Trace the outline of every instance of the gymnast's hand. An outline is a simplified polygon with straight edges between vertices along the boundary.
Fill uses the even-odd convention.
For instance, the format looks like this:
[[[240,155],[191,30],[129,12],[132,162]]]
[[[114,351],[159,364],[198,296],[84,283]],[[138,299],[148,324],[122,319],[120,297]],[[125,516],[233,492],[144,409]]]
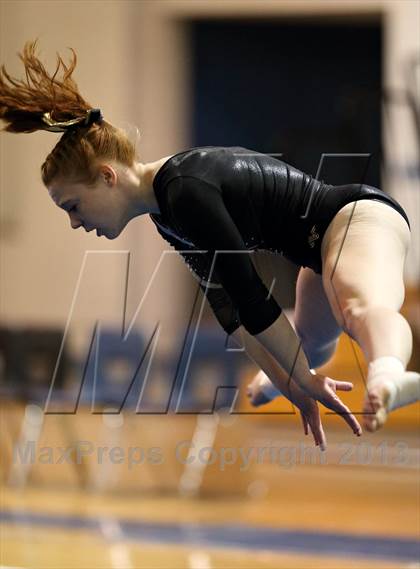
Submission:
[[[295,405],[299,408],[303,425],[305,435],[308,435],[310,430],[313,436],[316,447],[319,446],[322,451],[326,450],[326,438],[321,421],[318,405],[316,401],[308,396],[293,380],[289,384],[288,392],[283,394]]]
[[[308,395],[336,413],[341,415],[356,435],[359,436],[363,433],[360,425],[350,410],[340,399],[337,395],[335,391],[350,391],[354,388],[352,382],[338,381],[320,374],[313,373],[312,380],[310,385],[305,385],[304,389]]]

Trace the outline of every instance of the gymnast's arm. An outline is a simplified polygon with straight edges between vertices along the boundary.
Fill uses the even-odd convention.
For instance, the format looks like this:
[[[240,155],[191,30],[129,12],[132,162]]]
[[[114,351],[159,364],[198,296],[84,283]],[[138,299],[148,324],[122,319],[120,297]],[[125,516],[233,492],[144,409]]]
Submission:
[[[278,363],[264,348],[261,343],[248,333],[240,321],[238,312],[229,296],[221,284],[215,270],[212,271],[213,257],[207,252],[198,252],[193,247],[178,239],[172,234],[164,231],[157,223],[156,228],[162,237],[181,255],[194,277],[199,282],[200,287],[207,299],[218,322],[229,336],[231,335],[238,344],[244,347],[247,354],[268,376],[279,390],[287,396],[292,391],[291,382]],[[299,388],[294,387],[294,391]]]
[[[182,257],[194,277],[199,283],[200,287],[206,298],[215,316],[219,323],[229,336],[240,327],[239,315],[229,296],[224,289],[217,277],[216,272],[212,270],[213,258],[208,252],[198,251],[193,247],[178,239],[172,234],[165,232],[152,218],[158,232]]]
[[[215,270],[212,271],[213,256],[206,252],[198,252],[193,247],[178,239],[172,234],[164,231],[157,223],[156,228],[162,237],[181,255],[194,277],[199,283],[202,290],[208,301],[217,320],[227,334],[232,336],[237,343],[245,348],[247,354],[267,375],[278,389],[293,403],[297,405],[302,412],[309,414],[308,410],[310,405],[304,395],[284,371],[278,363],[267,351],[255,337],[249,334],[240,322],[238,311],[217,277]]]
[[[185,176],[173,179],[169,184],[168,193],[169,203],[173,216],[185,235],[199,248],[209,252],[209,257],[214,258],[214,270],[228,296],[238,311],[239,320],[247,331],[259,341],[275,358],[288,375],[304,388],[311,386],[313,378],[305,355],[295,332],[282,311],[257,274],[239,231],[226,208],[219,188],[200,179]]]
[[[340,414],[356,434],[362,433],[360,426],[347,407],[340,401],[335,392],[335,381],[320,375],[313,375],[310,371],[309,365],[300,342],[288,320],[257,274],[241,235],[225,205],[220,188],[201,179],[189,176],[175,178],[169,182],[168,194],[169,206],[177,223],[184,233],[198,248],[209,251],[210,255],[215,256],[214,269],[224,288],[238,311],[240,321],[247,331],[258,340],[269,353],[273,356],[288,375],[293,380],[312,397],[320,401],[329,408]]]

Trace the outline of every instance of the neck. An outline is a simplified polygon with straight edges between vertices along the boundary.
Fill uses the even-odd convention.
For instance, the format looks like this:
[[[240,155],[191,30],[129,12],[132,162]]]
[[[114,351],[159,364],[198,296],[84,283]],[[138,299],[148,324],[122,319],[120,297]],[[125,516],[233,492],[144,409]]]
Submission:
[[[146,163],[137,163],[133,166],[135,181],[134,208],[136,212],[136,215],[148,214],[153,213],[160,214],[160,210],[153,187],[153,181],[157,172],[163,164],[169,157],[168,156],[154,162]]]

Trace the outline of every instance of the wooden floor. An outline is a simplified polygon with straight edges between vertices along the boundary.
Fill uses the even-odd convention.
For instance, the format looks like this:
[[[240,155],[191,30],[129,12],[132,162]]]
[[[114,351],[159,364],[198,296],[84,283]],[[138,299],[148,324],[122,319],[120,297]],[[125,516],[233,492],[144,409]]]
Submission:
[[[112,490],[98,487],[79,489],[74,482],[52,477],[50,484],[44,467],[44,481],[40,475],[20,488],[14,487],[6,479],[1,492],[0,567],[80,569],[186,568],[191,569],[234,568],[413,568],[419,566],[415,543],[420,534],[419,453],[418,433],[412,431],[386,432],[350,442],[345,428],[329,431],[328,455],[324,463],[310,455],[296,456],[274,454],[275,460],[254,461],[248,470],[234,464],[221,473],[220,464],[207,467],[201,482],[208,491],[194,497],[182,497],[177,488],[144,487],[140,490],[114,484]],[[230,427],[226,423],[220,441],[215,437],[215,449],[246,442],[247,447],[275,446],[279,436],[278,429],[239,418],[232,431],[241,434],[240,441],[229,435]],[[299,449],[302,438],[297,427],[281,430],[281,448]],[[173,464],[167,461],[154,470],[156,479],[170,477]],[[366,460],[366,440],[370,446],[370,459]],[[144,476],[139,468],[134,476]]]
[[[301,569],[305,568],[330,569],[350,568],[365,569],[381,568],[385,569],[418,567],[413,563],[394,563],[384,560],[378,561],[353,559],[336,556],[318,556],[279,554],[268,551],[251,552],[232,548],[228,550],[178,546],[173,544],[163,546],[115,540],[111,544],[106,537],[94,535],[77,530],[67,531],[52,529],[44,530],[23,528],[19,529],[5,525],[2,529],[2,540],[7,541],[7,547],[2,554],[2,567],[25,567],[50,569],[63,568],[103,569],[108,568],[128,569],[137,568],[175,569],[179,568],[200,569],[242,568],[257,569]]]

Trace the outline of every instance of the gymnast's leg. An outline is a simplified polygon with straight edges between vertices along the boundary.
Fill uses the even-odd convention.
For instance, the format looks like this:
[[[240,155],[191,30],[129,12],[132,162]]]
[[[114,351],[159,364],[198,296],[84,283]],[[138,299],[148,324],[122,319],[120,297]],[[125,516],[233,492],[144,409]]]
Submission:
[[[321,276],[308,268],[300,268],[296,286],[296,300],[293,321],[291,322],[302,342],[302,347],[306,355],[311,368],[316,368],[327,362],[333,354],[337,344],[337,340],[342,330],[334,316],[324,290]],[[248,394],[252,404],[257,406],[268,402],[281,394],[272,384],[264,371],[260,371],[249,385]]]
[[[302,346],[311,368],[317,368],[329,361],[335,351],[339,336],[342,330],[335,318],[324,290],[322,276],[307,268],[300,268],[296,288],[296,301],[294,315],[294,322],[296,331],[302,342]]]
[[[365,427],[372,432],[384,424],[388,412],[419,399],[419,374],[405,371],[412,349],[412,334],[408,323],[399,312],[404,299],[403,267],[410,241],[410,232],[406,222],[398,212],[382,202],[374,200],[361,200],[347,205],[339,211],[327,229],[322,242],[323,276],[324,287],[336,319],[347,333],[361,346],[368,364],[367,391],[363,407]]]

